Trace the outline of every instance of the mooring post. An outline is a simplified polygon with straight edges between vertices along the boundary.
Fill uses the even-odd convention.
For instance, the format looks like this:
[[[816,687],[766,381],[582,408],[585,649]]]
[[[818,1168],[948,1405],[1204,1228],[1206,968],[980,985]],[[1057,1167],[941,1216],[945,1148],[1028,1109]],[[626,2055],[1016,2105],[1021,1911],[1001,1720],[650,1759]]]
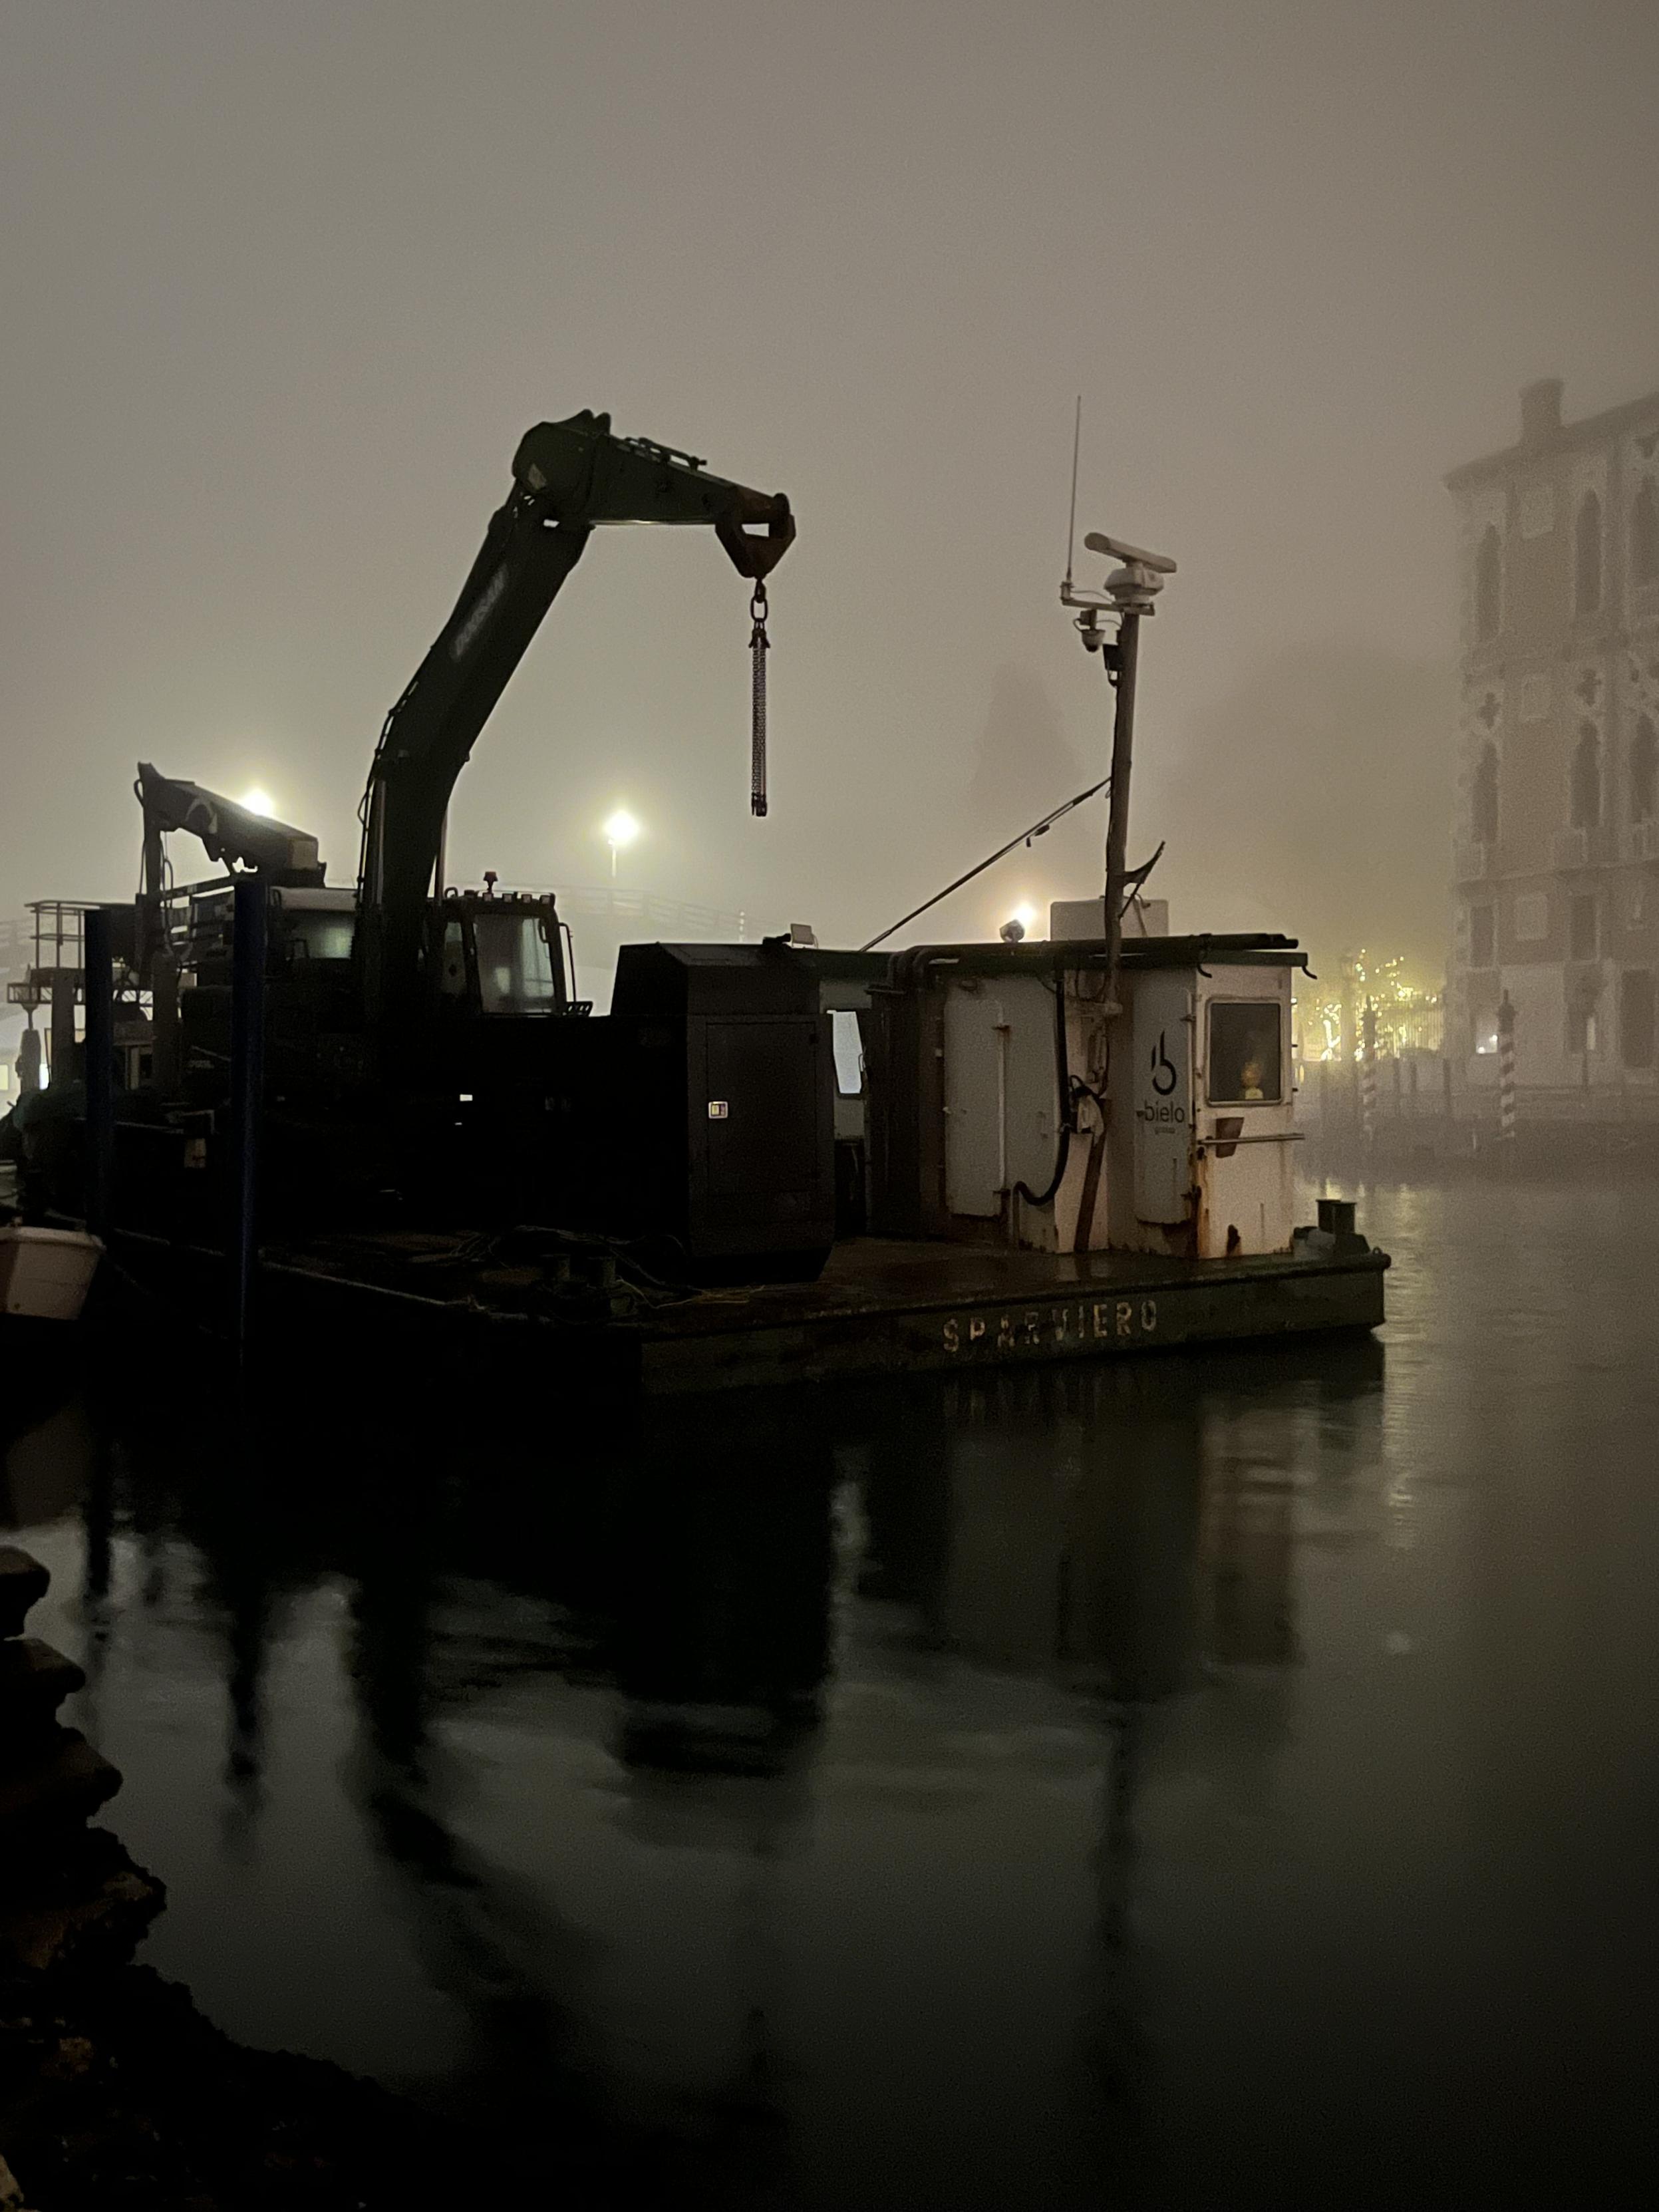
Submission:
[[[108,1238],[114,1167],[113,968],[111,915],[104,908],[92,908],[85,914],[82,957],[85,1032],[86,1155],[84,1207],[87,1228],[93,1236]]]
[[[1368,1155],[1374,1148],[1376,1133],[1376,1021],[1374,1004],[1368,1000],[1364,1011],[1362,1026],[1362,1062],[1361,1072],[1363,1134]]]
[[[232,1213],[230,1243],[234,1333],[239,1356],[246,1355],[251,1335],[257,1242],[257,1206],[263,1095],[267,910],[265,886],[258,876],[239,877],[234,887],[231,1043],[231,1086]]]
[[[1515,1042],[1514,1035],[1516,1010],[1505,988],[1498,1012],[1499,1141],[1512,1145],[1516,1133]]]

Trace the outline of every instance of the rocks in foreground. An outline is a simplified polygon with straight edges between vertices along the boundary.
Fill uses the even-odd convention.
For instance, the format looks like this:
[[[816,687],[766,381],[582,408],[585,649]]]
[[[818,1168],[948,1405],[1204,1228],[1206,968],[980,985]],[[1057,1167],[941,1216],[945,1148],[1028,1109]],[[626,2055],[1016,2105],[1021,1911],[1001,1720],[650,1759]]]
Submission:
[[[165,1899],[162,1885],[133,1862],[114,1836],[86,1824],[120,1785],[120,1774],[57,1714],[85,1679],[76,1663],[22,1632],[26,1614],[49,1586],[46,1569],[14,1547],[0,1547],[0,2212],[368,2212],[368,2208],[509,2203],[520,2193],[476,2145],[386,2093],[320,2061],[242,2049],[204,2019],[184,1989],[133,1963],[134,1952]]]
[[[185,1989],[137,1965],[110,1972],[21,1976],[0,1983],[0,2142],[29,2212],[359,2212],[359,2208],[459,2207],[514,2202],[520,2191],[468,2141],[386,2094],[322,2062],[240,2048],[200,2015]]]

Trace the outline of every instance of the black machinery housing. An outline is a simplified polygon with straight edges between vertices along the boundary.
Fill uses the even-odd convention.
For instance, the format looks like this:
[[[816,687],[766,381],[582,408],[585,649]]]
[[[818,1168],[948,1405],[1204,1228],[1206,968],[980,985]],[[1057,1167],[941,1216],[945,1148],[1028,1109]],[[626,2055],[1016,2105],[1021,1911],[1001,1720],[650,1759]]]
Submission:
[[[830,1018],[820,1012],[816,974],[786,945],[655,945],[622,947],[609,1018],[619,1081],[612,1158],[621,1212],[676,1241],[699,1274],[811,1278],[820,1269],[835,1237],[835,1152]]]

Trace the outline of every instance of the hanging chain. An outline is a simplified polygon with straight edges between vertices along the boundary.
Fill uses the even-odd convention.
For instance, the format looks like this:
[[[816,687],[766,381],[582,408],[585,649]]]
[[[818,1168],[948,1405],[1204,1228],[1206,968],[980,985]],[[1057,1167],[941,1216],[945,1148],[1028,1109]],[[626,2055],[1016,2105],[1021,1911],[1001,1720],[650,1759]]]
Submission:
[[[753,624],[750,639],[751,666],[751,814],[759,818],[766,816],[768,810],[767,788],[767,720],[766,655],[770,647],[766,628],[768,602],[764,581],[756,581],[750,607]]]

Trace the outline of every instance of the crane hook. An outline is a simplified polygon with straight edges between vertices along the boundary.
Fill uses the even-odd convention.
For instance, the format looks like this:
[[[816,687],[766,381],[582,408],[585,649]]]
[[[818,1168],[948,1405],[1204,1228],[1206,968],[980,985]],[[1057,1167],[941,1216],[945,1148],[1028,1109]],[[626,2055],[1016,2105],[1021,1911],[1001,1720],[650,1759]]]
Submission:
[[[764,580],[757,578],[750,600],[751,631],[750,644],[751,657],[751,814],[758,818],[768,815],[766,655],[770,647],[766,629],[768,602]]]

